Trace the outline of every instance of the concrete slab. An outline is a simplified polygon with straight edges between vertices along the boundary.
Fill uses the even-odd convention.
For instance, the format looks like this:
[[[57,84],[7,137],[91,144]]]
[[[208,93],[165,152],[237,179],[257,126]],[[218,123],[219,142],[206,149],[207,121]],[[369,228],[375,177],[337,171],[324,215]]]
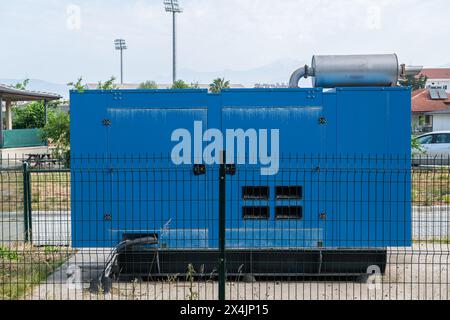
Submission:
[[[450,283],[449,279],[450,253],[448,245],[431,245],[425,244],[417,244],[411,248],[401,248],[389,249],[388,259],[389,263],[385,276],[370,276],[368,283],[360,283],[353,281],[334,279],[330,281],[291,281],[271,279],[253,283],[227,282],[227,299],[238,300],[392,300],[448,300],[450,296]],[[89,292],[90,280],[99,276],[110,250],[99,249],[81,250],[75,255],[61,268],[33,291],[28,298],[36,300],[44,299],[55,300],[204,300],[217,299],[218,286],[217,282],[206,279],[197,280],[191,283],[184,278],[176,276],[157,281],[141,282],[134,281],[126,282],[114,282],[112,292],[106,295],[102,294],[93,294]]]
[[[34,211],[32,214],[32,234],[33,244],[37,246],[71,246],[71,219],[70,212],[66,211]],[[0,213],[0,242],[5,244],[24,240],[24,232],[25,228],[24,223],[24,214],[20,212],[5,213]]]

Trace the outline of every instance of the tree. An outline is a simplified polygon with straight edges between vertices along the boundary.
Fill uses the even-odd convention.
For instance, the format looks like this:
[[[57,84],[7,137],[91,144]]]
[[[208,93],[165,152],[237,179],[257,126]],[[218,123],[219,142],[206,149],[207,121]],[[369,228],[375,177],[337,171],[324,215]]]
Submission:
[[[181,80],[178,80],[174,82],[171,88],[172,89],[190,89],[190,85],[188,85],[185,81]]]
[[[13,116],[13,125],[14,129],[28,129],[43,128],[45,125],[45,103],[42,101],[36,101],[23,106],[14,106],[12,110]],[[56,111],[60,104],[66,103],[62,100],[48,102],[47,109],[47,118],[50,119]]]
[[[141,83],[138,88],[139,89],[158,89],[158,85],[157,84],[155,81],[146,81],[142,83]]]
[[[103,84],[100,80],[98,83],[98,85],[97,89],[100,90],[111,90],[118,89],[117,85],[114,84],[114,83],[116,79],[114,76],[111,76],[111,78],[105,82]]]
[[[415,155],[422,155],[426,153],[422,146],[419,142],[416,137],[412,136],[411,141],[412,154]]]
[[[17,83],[14,85],[14,88],[22,90],[26,90],[26,88],[28,85],[30,81],[30,79],[25,79],[23,82]]]
[[[407,86],[412,87],[412,91],[417,90],[425,88],[428,78],[422,74],[419,75],[421,76],[408,76],[404,79],[399,81],[400,85],[403,86]]]
[[[190,89],[199,89],[200,87],[198,82],[191,82],[190,87]]]
[[[16,129],[26,129],[43,128],[45,125],[45,107],[43,101],[37,101],[21,107],[16,106],[12,109],[13,113],[13,127]],[[48,115],[51,116],[51,110],[49,110]]]
[[[230,82],[225,80],[224,78],[218,78],[214,80],[213,81],[210,85],[210,92],[215,93],[219,93],[223,90],[222,89],[230,88]]]
[[[70,157],[70,118],[69,114],[64,112],[60,111],[56,112],[49,118],[47,123],[43,129],[43,134],[42,136],[44,140],[48,140],[56,146],[55,153],[54,155],[68,161]]]
[[[116,79],[113,75],[110,79],[105,82],[99,81],[97,87],[98,90],[113,90],[119,88],[114,83]],[[87,85],[83,83],[83,77],[79,77],[76,82],[69,82],[67,85],[71,87],[78,92],[81,93],[89,89]]]
[[[181,80],[178,80],[174,82],[171,88],[172,89],[198,89],[199,87],[199,86],[198,82],[192,82],[191,84],[187,84],[185,81]]]
[[[71,87],[73,87],[73,89],[80,93],[82,93],[89,88],[88,87],[88,86],[84,84],[82,84],[83,78],[81,77],[80,76],[76,82],[69,82],[67,85]]]

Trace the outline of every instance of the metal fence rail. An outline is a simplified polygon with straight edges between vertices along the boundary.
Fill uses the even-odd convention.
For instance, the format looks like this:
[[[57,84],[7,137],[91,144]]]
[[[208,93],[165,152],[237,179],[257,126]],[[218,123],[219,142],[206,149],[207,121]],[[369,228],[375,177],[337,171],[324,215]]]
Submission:
[[[168,157],[162,155],[106,156],[88,155],[71,159],[71,168],[65,168],[65,161],[26,162],[22,159],[1,159],[0,175],[0,299],[16,299],[199,300],[212,299],[263,300],[448,299],[450,294],[449,264],[450,220],[450,170],[447,159],[415,159],[412,167],[410,157],[347,155],[314,156],[310,155],[291,155],[280,157],[280,171],[274,176],[262,176],[258,166],[242,165],[173,165]]]

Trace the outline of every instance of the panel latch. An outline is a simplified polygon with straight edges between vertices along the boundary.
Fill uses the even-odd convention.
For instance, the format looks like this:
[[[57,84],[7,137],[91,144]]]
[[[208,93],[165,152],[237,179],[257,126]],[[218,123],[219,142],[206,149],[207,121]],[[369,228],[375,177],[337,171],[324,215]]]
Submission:
[[[320,125],[324,125],[327,124],[327,119],[324,117],[320,117],[318,121]]]
[[[194,170],[194,175],[198,176],[203,175],[207,174],[206,173],[206,166],[203,164],[195,164],[194,167],[193,172]]]
[[[235,175],[237,170],[235,164],[227,164],[225,167],[225,173],[228,175]]]

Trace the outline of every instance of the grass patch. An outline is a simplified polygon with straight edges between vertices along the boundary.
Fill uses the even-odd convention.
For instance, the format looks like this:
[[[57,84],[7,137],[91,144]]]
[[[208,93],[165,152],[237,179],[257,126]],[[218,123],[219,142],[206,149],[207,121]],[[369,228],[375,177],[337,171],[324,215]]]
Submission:
[[[420,206],[446,205],[450,204],[450,174],[448,169],[439,167],[428,170],[420,169],[413,170],[412,177],[412,199],[413,205]]]
[[[413,240],[413,243],[417,243],[418,244],[422,243],[431,244],[450,244],[450,237],[445,237],[443,238],[439,238],[427,240],[416,240],[418,239]]]
[[[29,291],[35,286],[46,280],[48,276],[52,273],[66,261],[71,254],[71,249],[61,247],[36,247],[25,245],[18,245],[11,247],[1,247],[0,252],[0,300],[16,300],[24,298]]]
[[[17,260],[19,256],[17,252],[5,247],[0,247],[0,259]]]
[[[70,172],[61,172],[49,173],[45,172],[37,173],[35,172],[31,174],[32,204],[33,211],[69,211],[71,206],[70,198],[71,186],[71,179]],[[23,174],[19,171],[5,171],[0,173],[0,211],[5,212],[19,212],[23,210]]]

